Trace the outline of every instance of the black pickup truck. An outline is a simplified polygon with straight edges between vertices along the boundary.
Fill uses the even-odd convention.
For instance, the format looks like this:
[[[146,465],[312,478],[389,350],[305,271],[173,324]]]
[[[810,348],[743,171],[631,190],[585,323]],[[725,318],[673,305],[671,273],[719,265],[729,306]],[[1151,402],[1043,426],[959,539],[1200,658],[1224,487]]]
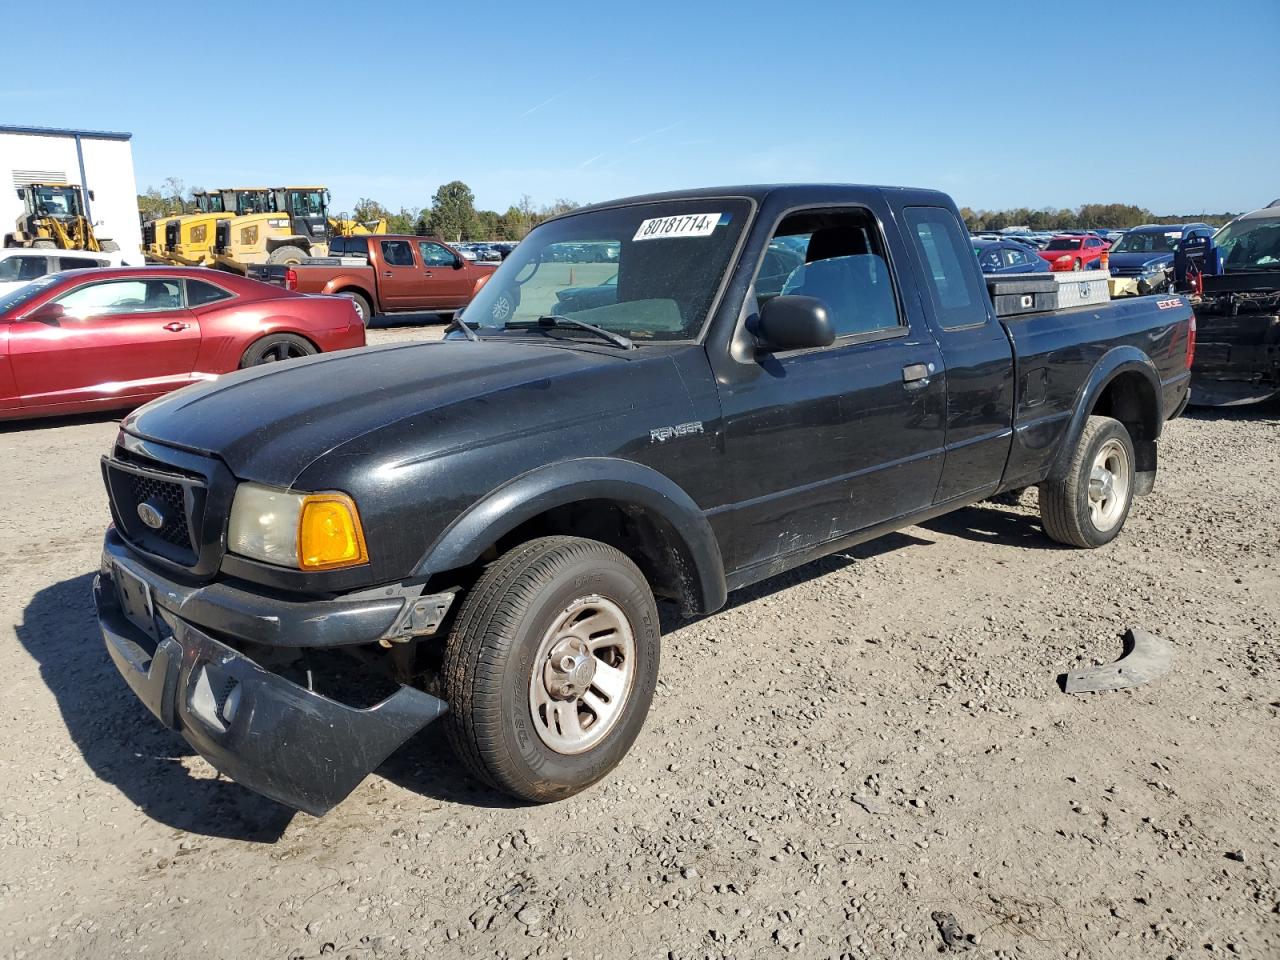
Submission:
[[[528,802],[566,798],[606,775],[638,737],[660,668],[657,595],[694,614],[717,611],[730,591],[863,541],[1001,493],[1039,484],[1044,533],[1063,544],[1098,548],[1119,534],[1134,498],[1153,489],[1162,423],[1186,401],[1192,310],[1182,297],[1146,297],[1004,320],[996,316],[965,229],[950,198],[928,190],[829,185],[716,188],[639,197],[588,207],[538,226],[500,267],[444,341],[329,354],[234,374],[151,403],[127,418],[102,468],[113,514],[94,594],[109,655],[144,704],[225,774],[256,791],[318,816],[416,732],[443,715],[460,760],[479,778]],[[792,273],[763,293],[755,282],[770,246],[798,252]],[[600,263],[575,253],[603,241],[619,245],[616,262]]]

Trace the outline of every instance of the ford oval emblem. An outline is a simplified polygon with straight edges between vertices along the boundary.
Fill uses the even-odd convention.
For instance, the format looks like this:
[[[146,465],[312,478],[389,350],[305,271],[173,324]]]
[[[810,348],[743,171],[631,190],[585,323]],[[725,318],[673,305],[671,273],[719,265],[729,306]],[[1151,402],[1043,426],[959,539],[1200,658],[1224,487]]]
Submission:
[[[146,526],[153,530],[159,530],[164,524],[165,519],[162,513],[154,506],[149,502],[144,502],[137,505],[137,513],[139,517]]]

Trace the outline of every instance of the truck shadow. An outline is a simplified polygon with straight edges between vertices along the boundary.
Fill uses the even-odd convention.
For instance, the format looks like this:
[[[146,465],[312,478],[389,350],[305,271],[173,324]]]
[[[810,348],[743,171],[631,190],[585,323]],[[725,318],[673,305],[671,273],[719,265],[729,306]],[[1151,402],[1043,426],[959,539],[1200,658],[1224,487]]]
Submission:
[[[39,666],[41,676],[55,698],[71,738],[96,778],[119,789],[128,800],[157,822],[184,831],[215,837],[265,843],[279,840],[295,811],[252,793],[226,779],[192,776],[181,761],[195,754],[178,734],[163,728],[138,701],[117,674],[98,635],[91,594],[93,574],[85,574],[40,590],[25,608],[22,622],[16,626],[16,636]]]
[[[992,502],[984,502],[932,519],[920,525],[924,529],[980,543],[1053,551],[1071,549],[1050,539],[1045,534],[1039,517],[1004,509]]]

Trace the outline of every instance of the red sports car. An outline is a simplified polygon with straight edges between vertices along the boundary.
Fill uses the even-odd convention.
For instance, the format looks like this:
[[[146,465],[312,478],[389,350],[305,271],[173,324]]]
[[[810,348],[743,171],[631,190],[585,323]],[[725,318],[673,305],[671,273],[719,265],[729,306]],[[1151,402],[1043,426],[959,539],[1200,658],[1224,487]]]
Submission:
[[[1055,236],[1038,255],[1050,263],[1051,271],[1075,271],[1094,268],[1103,252],[1109,248],[1109,244],[1100,237],[1093,235],[1069,235]]]
[[[183,386],[252,365],[365,345],[365,329],[349,298],[301,295],[229,273],[199,268],[87,268],[52,274],[0,295],[0,420],[132,407]]]

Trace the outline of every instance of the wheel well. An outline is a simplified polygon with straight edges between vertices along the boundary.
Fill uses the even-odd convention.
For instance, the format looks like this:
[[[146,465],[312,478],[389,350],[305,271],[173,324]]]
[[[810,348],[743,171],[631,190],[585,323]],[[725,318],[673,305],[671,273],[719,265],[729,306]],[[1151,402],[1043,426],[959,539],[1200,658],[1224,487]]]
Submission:
[[[677,601],[686,613],[702,609],[703,597],[692,554],[678,530],[662,515],[639,505],[606,499],[591,499],[554,507],[524,522],[503,536],[484,553],[482,560],[490,560],[522,542],[538,537],[556,534],[576,536],[604,542],[618,549],[632,560],[644,575],[655,595]]]
[[[1117,420],[1126,427],[1134,447],[1137,473],[1155,472],[1156,467],[1156,440],[1160,431],[1159,401],[1155,390],[1148,378],[1137,372],[1130,371],[1120,374],[1108,383],[1095,400],[1089,414],[1110,417]]]
[[[373,309],[373,299],[371,295],[361,287],[353,285],[346,285],[338,289],[332,291],[333,295],[351,294],[352,293],[360,294],[370,306],[371,310]]]

